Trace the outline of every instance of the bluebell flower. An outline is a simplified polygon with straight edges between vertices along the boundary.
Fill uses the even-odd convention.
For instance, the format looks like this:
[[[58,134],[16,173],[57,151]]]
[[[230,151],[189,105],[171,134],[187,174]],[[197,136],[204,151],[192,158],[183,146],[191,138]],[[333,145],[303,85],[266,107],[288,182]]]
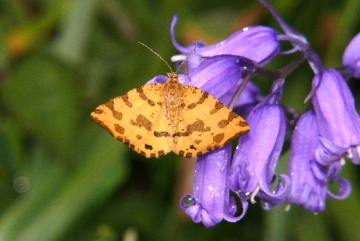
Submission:
[[[272,93],[250,113],[247,119],[248,124],[251,126],[251,131],[246,135],[240,138],[233,160],[231,167],[230,182],[230,189],[237,194],[243,202],[259,193],[264,202],[271,206],[275,205],[284,201],[289,191],[288,178],[286,175],[282,174],[279,176],[286,181],[284,186],[281,181],[275,190],[271,190],[270,186],[274,179],[275,168],[279,157],[281,153],[285,136],[286,124],[284,111],[278,103],[281,97],[282,87],[284,80],[282,79],[275,83]]]
[[[352,72],[352,76],[356,78],[360,78],[360,33],[358,33],[350,42],[346,48],[343,55],[343,65],[346,67],[350,68]]]
[[[224,220],[235,222],[241,219],[247,212],[249,199],[253,202],[257,196],[265,210],[282,203],[294,203],[314,212],[324,211],[326,199],[344,199],[351,193],[351,186],[349,181],[339,176],[346,156],[355,164],[360,164],[360,120],[355,108],[354,99],[344,78],[336,69],[325,69],[319,55],[313,51],[306,37],[290,26],[266,0],[260,0],[273,15],[286,34],[280,34],[271,28],[260,26],[248,27],[236,32],[228,38],[218,43],[208,46],[200,41],[184,48],[176,41],[175,34],[176,16],[174,16],[171,28],[171,36],[174,45],[181,53],[172,60],[180,62],[186,60],[188,75],[178,76],[181,83],[196,86],[205,90],[226,104],[231,103],[231,107],[238,113],[248,115],[247,121],[251,128],[250,132],[240,138],[232,160],[230,144],[200,157],[196,165],[193,193],[183,197],[180,205],[195,223],[201,222],[208,228]],[[282,96],[284,79],[306,59],[315,74],[313,81],[312,90],[307,99],[311,97],[314,110],[308,111],[301,115],[292,137],[288,170],[288,174],[275,175],[276,166],[283,147],[286,129],[286,120],[284,108],[279,104]],[[359,34],[357,35],[346,48],[343,58],[345,69],[342,73],[356,77],[360,76]],[[289,54],[298,51],[302,53],[300,57],[275,73],[261,67],[280,53],[280,41],[288,41],[294,48],[280,54]],[[263,97],[258,87],[249,79],[256,74],[262,74],[275,80],[272,91],[267,97]],[[235,200],[229,195],[232,190],[240,200],[242,207],[242,215],[236,216],[238,212]],[[339,190],[334,194],[329,189],[329,183],[339,183]],[[233,99],[242,83],[247,83],[239,98]],[[150,82],[166,82],[167,76],[157,76]],[[274,185],[275,179],[279,182]]]
[[[255,26],[243,28],[243,29],[236,32],[226,39],[222,41],[209,46],[204,46],[201,42],[196,48],[194,52],[194,45],[187,47],[182,46],[176,41],[175,32],[175,27],[178,18],[175,14],[171,26],[171,35],[174,46],[182,53],[186,55],[190,53],[195,56],[198,56],[196,63],[200,62],[201,58],[208,57],[212,57],[218,55],[235,55],[245,57],[254,61],[262,65],[266,64],[278,54],[280,50],[280,42],[277,38],[278,34],[274,29],[262,26]],[[189,61],[192,67],[191,61]]]
[[[348,152],[353,162],[360,165],[359,151],[358,151],[360,143],[360,120],[355,108],[354,98],[344,78],[334,69],[326,69],[316,74],[313,80],[313,85],[314,93],[312,97],[312,101],[316,115],[319,128],[321,146],[317,150],[317,159],[321,164],[326,165],[336,160]]]
[[[224,219],[230,222],[235,222],[241,219],[247,211],[247,203],[244,204],[242,215],[236,217],[234,216],[237,210],[237,207],[234,198],[230,196],[228,179],[231,157],[231,144],[214,151],[210,154],[206,154],[198,158],[196,164],[196,168],[193,186],[193,195],[186,195],[181,199],[180,204],[181,208],[184,209],[186,214],[196,223],[202,222],[206,227],[210,227],[216,225]]]
[[[304,207],[308,210],[314,212],[325,211],[325,202],[327,198],[336,199],[344,199],[351,193],[351,184],[345,179],[338,177],[341,167],[339,159],[327,166],[322,165],[316,161],[316,151],[320,144],[319,137],[320,134],[316,117],[314,111],[306,111],[298,121],[292,136],[290,156],[288,166],[288,172],[290,177],[291,189],[290,193],[287,199],[288,203],[294,203]],[[333,194],[328,188],[328,182],[337,182],[341,185],[338,194]]]
[[[231,98],[241,83],[244,75],[256,69],[258,65],[255,62],[240,56],[224,55],[219,55],[204,60],[196,69],[189,71],[188,76],[190,77],[192,85],[196,86],[206,91],[214,96],[222,102],[226,104],[229,104]],[[262,95],[257,86],[250,82],[245,88],[241,96],[236,101],[234,107],[238,107],[250,103],[257,104],[258,102],[257,97]]]

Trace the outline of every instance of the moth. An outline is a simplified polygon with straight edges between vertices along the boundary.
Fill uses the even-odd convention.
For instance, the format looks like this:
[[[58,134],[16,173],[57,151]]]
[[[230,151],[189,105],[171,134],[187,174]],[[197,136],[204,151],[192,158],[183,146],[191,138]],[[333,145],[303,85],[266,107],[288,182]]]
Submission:
[[[148,158],[156,158],[172,152],[185,157],[197,157],[205,153],[219,148],[227,144],[235,138],[247,133],[251,129],[245,120],[213,96],[201,89],[194,86],[180,84],[177,72],[173,72],[168,63],[159,55],[148,47],[144,45],[166,63],[170,70],[167,82],[147,84],[134,89],[99,106],[91,114],[91,118],[98,124],[108,131],[112,136],[128,145],[132,149]]]

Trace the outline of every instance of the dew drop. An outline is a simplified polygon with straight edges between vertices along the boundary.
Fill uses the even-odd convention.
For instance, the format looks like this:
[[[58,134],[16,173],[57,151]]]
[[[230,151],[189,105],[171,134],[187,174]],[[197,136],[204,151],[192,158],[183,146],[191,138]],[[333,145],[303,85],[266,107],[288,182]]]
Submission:
[[[189,195],[186,195],[182,198],[180,202],[180,206],[183,208],[188,208],[194,205],[195,205],[196,201],[195,197],[193,195],[187,194]]]

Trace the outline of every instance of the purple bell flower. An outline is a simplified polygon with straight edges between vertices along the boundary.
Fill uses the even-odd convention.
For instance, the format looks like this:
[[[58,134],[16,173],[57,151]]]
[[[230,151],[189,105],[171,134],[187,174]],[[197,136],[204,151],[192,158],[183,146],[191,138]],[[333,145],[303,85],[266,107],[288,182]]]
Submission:
[[[188,74],[191,80],[192,85],[196,86],[206,91],[227,105],[236,90],[237,90],[242,81],[242,77],[247,73],[256,69],[257,65],[256,63],[248,59],[242,57],[229,55],[221,55],[206,59],[195,69],[189,72]],[[261,95],[259,88],[252,83],[249,83],[235,103],[234,107],[238,107],[246,104],[253,103],[257,104],[258,102],[257,98]]]
[[[181,46],[176,40],[175,35],[175,27],[178,18],[175,14],[171,26],[171,35],[174,46],[181,52],[186,55],[192,52],[195,52],[191,55],[196,55],[202,57],[212,57],[218,55],[235,55],[245,57],[259,63],[259,64],[264,65],[276,56],[280,50],[280,43],[277,38],[278,34],[274,29],[262,26],[255,26],[243,28],[243,29],[236,32],[226,39],[220,42],[205,47],[201,44],[194,50],[194,46],[186,47]],[[200,62],[198,58],[196,62]]]
[[[289,187],[288,183],[289,179],[286,175],[280,174],[280,177],[285,180],[285,186],[280,182],[276,190],[271,190],[270,186],[273,181],[275,169],[279,156],[281,152],[285,136],[286,124],[284,111],[281,106],[277,104],[281,97],[282,86],[284,81],[283,79],[274,83],[275,87],[271,94],[251,112],[247,120],[252,130],[246,135],[240,138],[239,143],[235,152],[231,167],[230,182],[230,189],[234,192],[244,201],[258,194],[269,208],[284,201],[289,191]]]
[[[224,219],[230,222],[235,222],[241,219],[245,215],[247,208],[247,202],[243,205],[243,214],[237,217],[234,216],[237,210],[237,207],[234,198],[230,197],[228,179],[231,156],[231,144],[214,151],[210,154],[206,154],[198,158],[197,162],[193,187],[194,195],[185,195],[180,202],[180,206],[191,219],[196,223],[202,222],[207,227],[213,226],[220,222]]]
[[[352,76],[356,78],[360,78],[360,33],[358,33],[350,42],[346,48],[344,53],[343,56],[343,65],[351,69],[353,73]]]
[[[312,100],[319,128],[321,146],[317,149],[317,161],[322,164],[326,165],[339,158],[347,151],[355,164],[360,164],[358,148],[360,144],[360,120],[355,108],[354,98],[344,78],[334,69],[326,69],[316,74],[313,80],[313,93]]]
[[[288,167],[288,171],[290,176],[291,190],[287,200],[290,203],[294,203],[304,207],[308,210],[314,212],[324,211],[326,198],[337,199],[344,199],[351,193],[351,185],[347,180],[337,176],[341,169],[341,166],[339,161],[333,163],[328,166],[324,166],[318,163],[316,159],[316,150],[320,144],[319,137],[319,130],[316,117],[313,111],[308,111],[303,114],[299,120],[296,126],[292,137],[290,157]],[[337,182],[341,185],[338,194],[332,194],[328,188],[328,182]]]

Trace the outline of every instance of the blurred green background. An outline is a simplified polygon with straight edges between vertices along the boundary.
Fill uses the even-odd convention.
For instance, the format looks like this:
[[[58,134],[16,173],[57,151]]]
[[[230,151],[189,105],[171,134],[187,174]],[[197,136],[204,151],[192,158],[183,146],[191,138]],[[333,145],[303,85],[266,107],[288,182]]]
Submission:
[[[179,14],[177,37],[181,43],[188,44],[200,38],[210,44],[223,39],[234,31],[248,25],[269,25],[278,29],[278,25],[264,8],[256,1],[236,0],[223,1],[195,0],[170,1],[166,0],[133,0],[129,1],[113,0],[1,0],[0,5],[0,241],[19,240],[91,240],[102,241],[125,240],[278,240],[360,240],[360,202],[360,168],[348,162],[340,176],[350,179],[354,190],[348,199],[341,201],[327,201],[326,212],[315,215],[293,204],[289,212],[284,212],[285,204],[270,211],[263,211],[259,204],[251,205],[245,218],[236,224],[224,222],[208,230],[201,224],[194,224],[183,214],[178,205],[179,199],[182,195],[191,191],[194,161],[181,159],[173,154],[157,159],[145,159],[114,139],[103,129],[90,120],[89,114],[94,108],[108,100],[144,83],[156,75],[164,74],[169,70],[159,59],[136,42],[144,42],[168,60],[176,51],[171,43],[169,29],[173,14]],[[325,1],[299,0],[293,1],[273,0],[271,2],[288,22],[306,35],[327,66],[337,67],[341,66],[342,53],[349,40],[360,31],[360,0]],[[309,91],[312,76],[309,68],[305,65],[287,79],[283,102],[292,105],[302,112],[307,106],[302,103]],[[277,58],[269,67],[273,69],[284,66],[292,57]],[[271,84],[269,79],[259,78],[254,81],[261,86],[266,94]],[[350,83],[360,107],[360,86],[354,79]],[[279,163],[278,172],[286,171],[286,159],[285,154]]]

